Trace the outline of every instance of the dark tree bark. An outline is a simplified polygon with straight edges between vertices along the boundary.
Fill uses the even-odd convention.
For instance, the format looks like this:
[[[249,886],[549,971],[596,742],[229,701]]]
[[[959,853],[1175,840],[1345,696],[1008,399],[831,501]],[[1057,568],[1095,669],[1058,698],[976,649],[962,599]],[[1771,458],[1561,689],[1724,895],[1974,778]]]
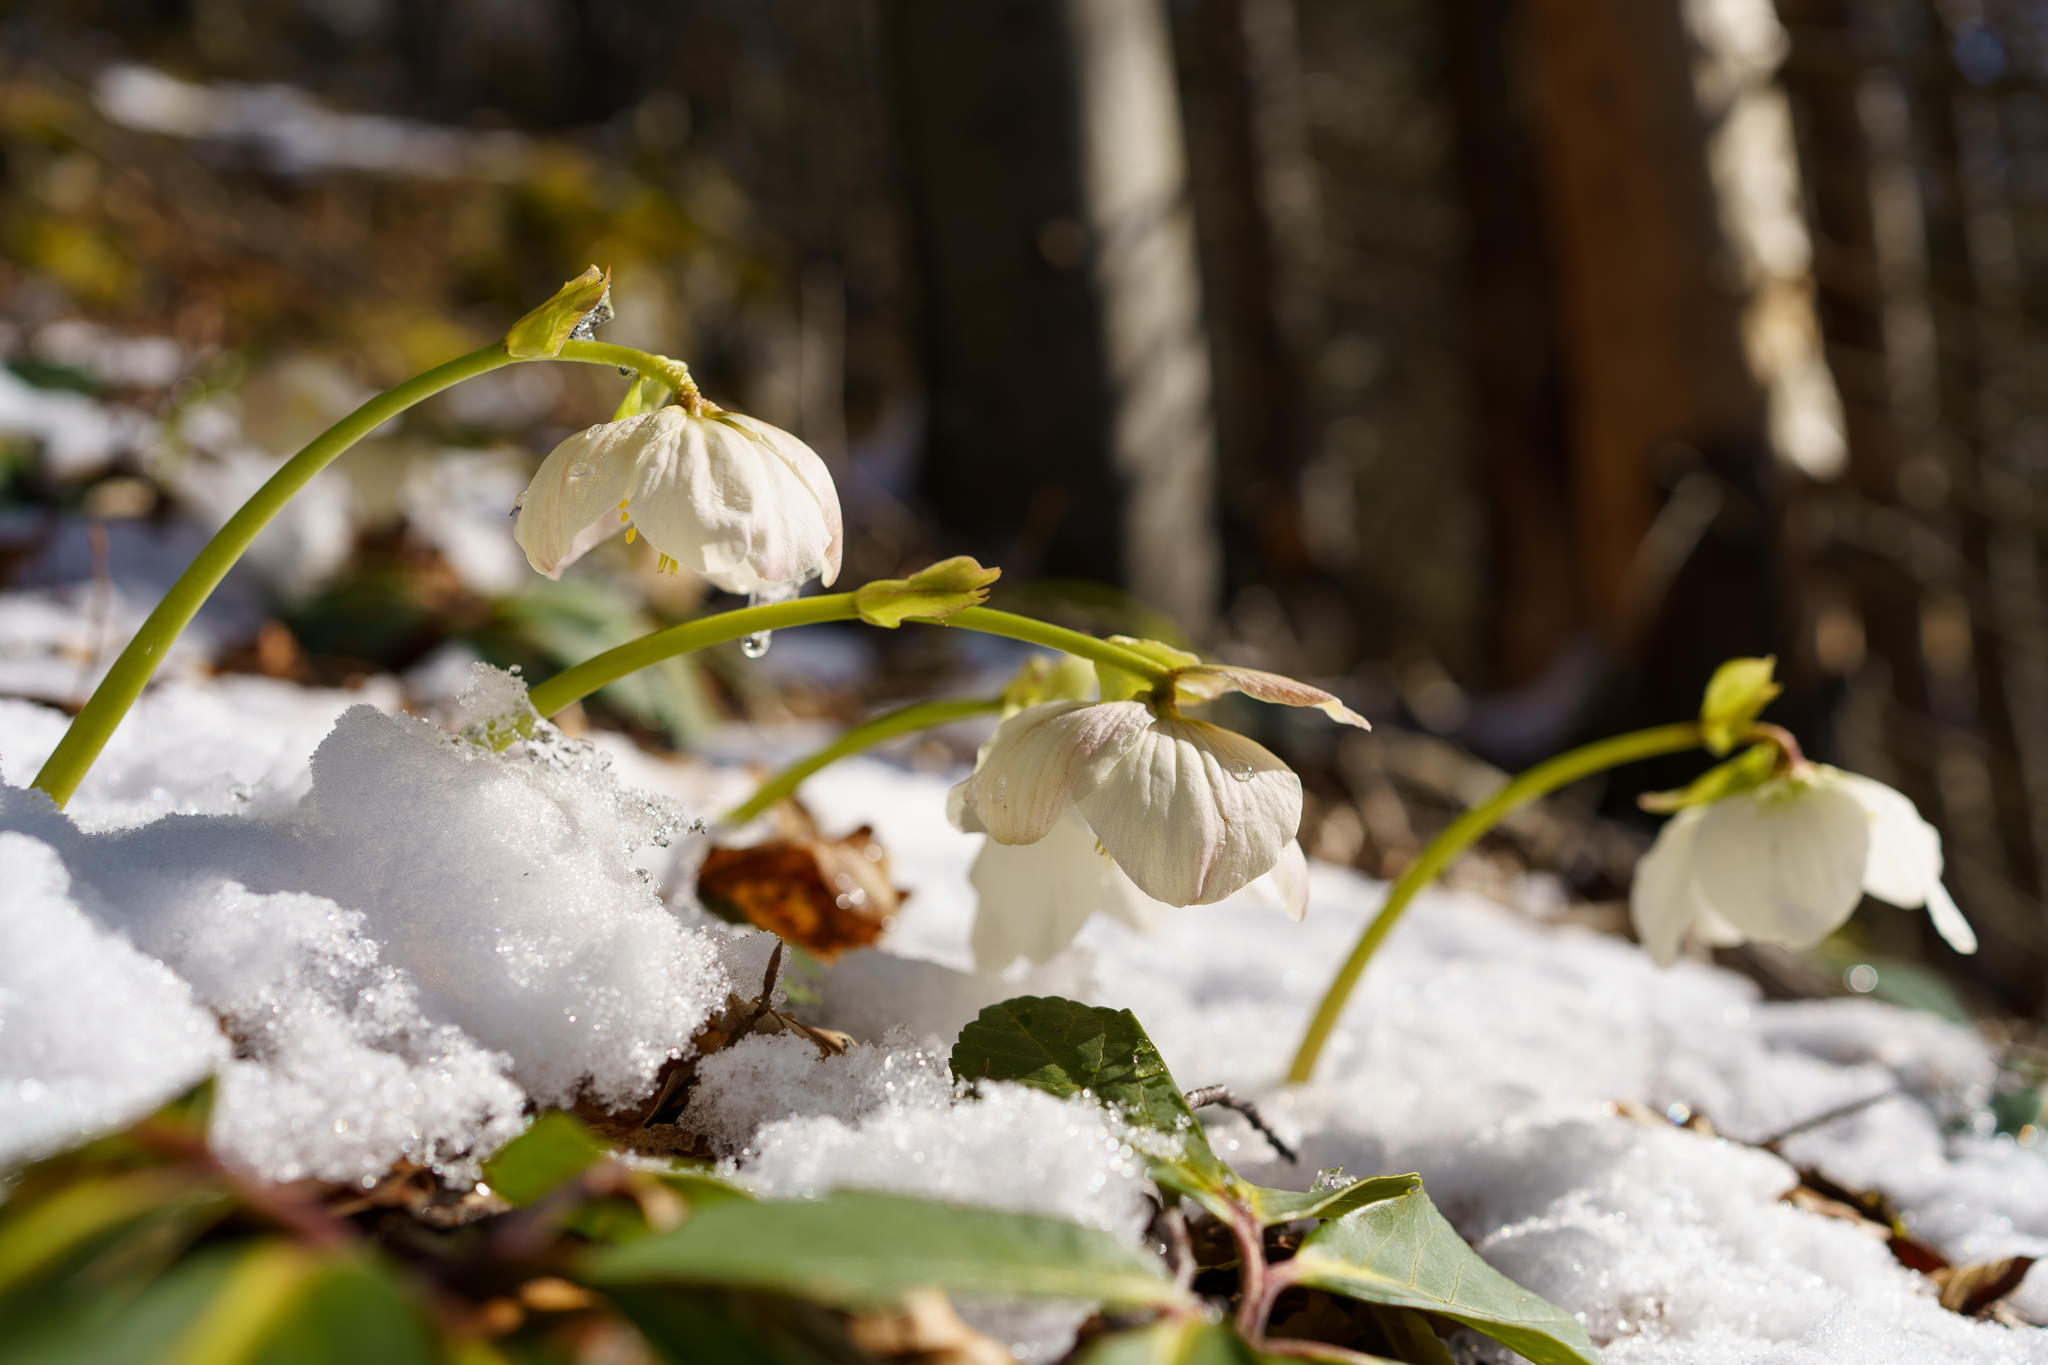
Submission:
[[[923,283],[923,343],[930,407],[922,490],[944,524],[1019,574],[1091,577],[1119,583],[1199,632],[1214,609],[1217,577],[1208,368],[1167,28],[1158,0],[987,0],[889,0],[882,27]]]

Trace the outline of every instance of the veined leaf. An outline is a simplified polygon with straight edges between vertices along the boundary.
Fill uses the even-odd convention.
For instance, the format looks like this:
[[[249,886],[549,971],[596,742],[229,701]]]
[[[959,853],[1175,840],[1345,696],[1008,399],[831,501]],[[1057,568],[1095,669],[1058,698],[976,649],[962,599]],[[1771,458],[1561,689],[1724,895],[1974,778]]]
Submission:
[[[1412,1173],[1362,1179],[1343,1186],[1318,1191],[1300,1192],[1246,1185],[1239,1190],[1247,1205],[1265,1227],[1311,1218],[1328,1220],[1338,1218],[1365,1205],[1398,1197],[1420,1187],[1420,1176]]]
[[[1056,997],[1020,997],[987,1008],[963,1029],[950,1057],[953,1073],[967,1080],[992,1079],[1019,1082],[1063,1098],[1089,1091],[1118,1112],[1127,1123],[1170,1135],[1181,1142],[1179,1157],[1155,1163],[1154,1179],[1197,1198],[1222,1193],[1234,1179],[1210,1147],[1201,1126],[1147,1034],[1130,1011],[1093,1007]]]
[[[1158,1261],[1097,1230],[1053,1218],[941,1203],[879,1192],[845,1191],[821,1199],[722,1203],[703,1208],[677,1228],[599,1253],[587,1263],[589,1280],[601,1286],[667,1283],[761,1290],[850,1307],[889,1300],[914,1287],[933,1286],[952,1292],[1015,1298],[1057,1298],[1120,1306],[1163,1305],[1187,1301]]]
[[[1375,1202],[1316,1228],[1303,1241],[1287,1272],[1299,1283],[1370,1302],[1422,1310],[1453,1319],[1495,1339],[1539,1365],[1596,1365],[1599,1357],[1574,1315],[1517,1285],[1487,1264],[1450,1226],[1419,1187],[1398,1198]]]

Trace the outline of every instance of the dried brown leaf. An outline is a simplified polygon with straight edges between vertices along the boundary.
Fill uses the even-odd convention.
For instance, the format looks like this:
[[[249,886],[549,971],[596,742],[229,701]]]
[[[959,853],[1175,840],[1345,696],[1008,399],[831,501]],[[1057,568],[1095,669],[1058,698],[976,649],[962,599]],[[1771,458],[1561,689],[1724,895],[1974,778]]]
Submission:
[[[861,1350],[880,1359],[927,1365],[1014,1365],[1014,1357],[999,1343],[969,1326],[959,1316],[944,1293],[935,1289],[918,1289],[906,1294],[899,1305],[853,1316],[848,1323],[850,1336]]]
[[[2001,1300],[2018,1288],[2034,1261],[2032,1257],[2017,1256],[1937,1269],[1931,1275],[1938,1287],[1942,1306],[1955,1312],[1970,1316],[1984,1316]]]
[[[878,939],[904,896],[890,884],[886,852],[865,825],[843,839],[777,838],[743,848],[712,848],[699,872],[698,895],[713,911],[758,926],[828,962],[847,950],[866,946]]]

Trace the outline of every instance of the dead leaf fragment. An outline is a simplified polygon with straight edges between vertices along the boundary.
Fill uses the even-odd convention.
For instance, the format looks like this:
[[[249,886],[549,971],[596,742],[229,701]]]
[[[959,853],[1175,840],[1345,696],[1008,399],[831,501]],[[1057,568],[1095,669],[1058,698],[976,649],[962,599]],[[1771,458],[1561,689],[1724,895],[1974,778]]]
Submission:
[[[2018,1288],[2034,1261],[2032,1257],[2016,1256],[1989,1261],[1935,1269],[1931,1275],[1939,1289],[1940,1301],[1943,1307],[1968,1316],[1984,1316],[2001,1300]]]
[[[929,1288],[910,1291],[898,1306],[857,1315],[849,1321],[849,1334],[861,1351],[885,1360],[914,1362],[918,1365],[1015,1365],[1014,1357],[1000,1344],[963,1322],[943,1292]]]
[[[904,897],[890,882],[886,852],[865,825],[837,842],[808,837],[773,839],[744,848],[711,848],[698,875],[698,895],[712,911],[759,926],[829,962],[845,951],[869,945],[878,938]]]

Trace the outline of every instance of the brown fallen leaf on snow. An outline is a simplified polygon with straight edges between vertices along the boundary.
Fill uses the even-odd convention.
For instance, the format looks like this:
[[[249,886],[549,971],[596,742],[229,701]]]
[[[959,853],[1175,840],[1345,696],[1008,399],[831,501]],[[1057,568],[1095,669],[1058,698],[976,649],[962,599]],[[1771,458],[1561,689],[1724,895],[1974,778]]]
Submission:
[[[708,852],[698,875],[698,895],[713,912],[758,926],[828,962],[844,951],[869,945],[878,938],[906,895],[891,885],[886,852],[865,825],[841,840],[826,840],[813,835],[771,839],[745,848],[714,847]]]
[[[2031,1257],[2016,1256],[1985,1262],[1936,1269],[1931,1275],[1939,1289],[1941,1305],[1953,1311],[1971,1316],[1984,1316],[2020,1285],[2034,1261]]]

